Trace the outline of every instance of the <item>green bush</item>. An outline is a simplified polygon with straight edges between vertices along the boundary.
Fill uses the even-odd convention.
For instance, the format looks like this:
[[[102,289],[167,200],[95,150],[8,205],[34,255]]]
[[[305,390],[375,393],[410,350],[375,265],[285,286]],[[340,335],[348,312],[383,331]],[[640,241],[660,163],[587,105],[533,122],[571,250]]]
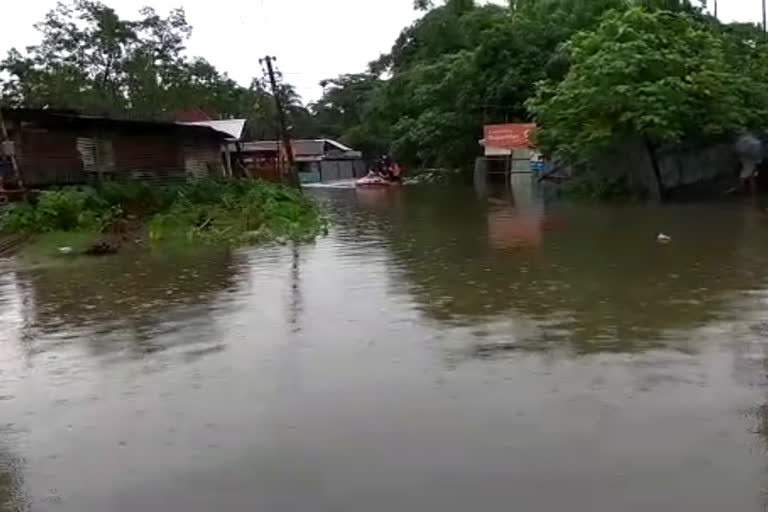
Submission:
[[[163,187],[131,182],[113,182],[98,188],[84,187],[72,187],[42,192],[34,203],[15,205],[5,211],[0,219],[0,230],[4,232],[18,232],[39,233],[54,231],[103,230],[122,218],[131,216],[148,222],[148,234],[151,241],[177,238],[232,242],[279,237],[298,239],[312,238],[324,228],[324,222],[314,204],[295,190],[287,187],[253,180],[204,180],[178,186]]]
[[[4,210],[0,219],[0,231],[4,233],[26,233],[35,231],[37,223],[37,213],[34,207],[26,203],[12,204]]]
[[[99,227],[105,214],[110,213],[110,205],[101,198],[94,189],[86,187],[82,188],[73,187],[65,189],[44,191],[31,203],[15,204],[6,209],[0,218],[0,232],[19,232],[38,233],[54,231],[73,231],[81,229],[93,229]]]
[[[150,224],[150,238],[156,240],[170,238],[180,238],[219,241],[223,240],[232,242],[279,237],[298,239],[312,238],[324,228],[324,222],[313,203],[288,187],[250,180],[229,180],[225,181],[205,180],[182,186],[176,190],[176,198],[168,210],[154,217]]]
[[[175,198],[175,189],[170,187],[159,187],[140,182],[132,181],[130,182],[107,182],[98,189],[99,196],[105,200],[109,205],[118,206],[125,212],[132,215],[144,215],[156,213],[168,208]]]
[[[57,190],[43,192],[39,198],[35,209],[37,213],[37,221],[40,231],[69,231],[78,229],[85,210],[86,203],[89,193],[81,190]]]

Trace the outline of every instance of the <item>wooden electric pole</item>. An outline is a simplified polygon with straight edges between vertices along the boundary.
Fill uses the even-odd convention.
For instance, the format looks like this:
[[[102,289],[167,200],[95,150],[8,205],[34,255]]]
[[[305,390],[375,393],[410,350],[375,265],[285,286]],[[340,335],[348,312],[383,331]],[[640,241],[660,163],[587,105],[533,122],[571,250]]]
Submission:
[[[718,19],[718,4],[717,0],[714,0],[714,15],[715,19]]]
[[[766,24],[766,0],[762,0],[762,25],[764,33],[764,36],[768,31],[768,27]]]
[[[301,186],[294,160],[290,136],[287,124],[286,117],[282,100],[273,68],[273,63],[274,57],[267,56],[259,62],[265,63],[276,107],[280,128],[280,134],[285,150],[289,168],[288,178],[291,185],[300,190]]]

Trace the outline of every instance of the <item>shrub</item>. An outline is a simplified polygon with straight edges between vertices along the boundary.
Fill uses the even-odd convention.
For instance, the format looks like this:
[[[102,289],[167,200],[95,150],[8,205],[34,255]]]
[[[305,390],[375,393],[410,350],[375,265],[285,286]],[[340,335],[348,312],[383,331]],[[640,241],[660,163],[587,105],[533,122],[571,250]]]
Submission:
[[[34,207],[26,203],[12,204],[4,210],[0,219],[0,231],[4,233],[25,233],[32,232],[37,224],[37,213]]]
[[[139,215],[153,214],[168,208],[174,199],[174,190],[168,187],[159,187],[136,181],[127,181],[125,182],[107,182],[98,189],[99,196],[110,205],[120,207],[126,214]]]
[[[38,199],[36,207],[37,217],[37,231],[67,231],[76,230],[80,225],[81,218],[84,212],[88,193],[80,190],[57,190],[43,192]]]
[[[100,220],[106,212],[110,211],[110,207],[92,188],[72,188],[43,191],[32,204],[19,204],[13,205],[6,210],[0,218],[0,231],[7,232],[32,232],[71,231],[81,229],[92,229],[99,226]]]
[[[235,241],[281,237],[300,239],[311,238],[323,229],[324,222],[313,203],[294,190],[284,186],[251,180],[202,180],[180,186],[166,187],[151,186],[143,183],[108,183],[99,188],[73,187],[42,192],[34,204],[16,205],[6,210],[0,218],[0,230],[6,232],[24,232],[37,233],[53,231],[103,230],[129,214],[146,220],[149,225],[148,233],[151,240],[179,238],[219,241]]]

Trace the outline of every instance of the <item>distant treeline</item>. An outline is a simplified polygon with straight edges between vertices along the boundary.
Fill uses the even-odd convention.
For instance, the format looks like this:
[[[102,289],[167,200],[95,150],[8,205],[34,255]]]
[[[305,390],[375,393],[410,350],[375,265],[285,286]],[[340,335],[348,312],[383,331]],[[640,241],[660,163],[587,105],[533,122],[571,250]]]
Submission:
[[[478,5],[470,0],[449,0],[435,8],[430,1],[416,0],[416,7],[426,9],[425,16],[403,31],[390,52],[373,61],[366,72],[328,79],[325,96],[312,107],[315,119],[321,129],[358,148],[380,151],[389,148],[404,162],[433,167],[468,167],[480,152],[478,144],[484,123],[535,121],[540,127],[536,137],[545,154],[576,164],[584,163],[633,135],[659,145],[763,129],[768,111],[768,46],[760,27],[747,24],[721,24],[703,9],[684,0],[512,0],[508,6]]]
[[[40,43],[22,52],[13,48],[0,64],[0,89],[3,103],[10,106],[49,107],[80,110],[88,113],[157,119],[173,119],[181,112],[198,109],[215,116],[249,118],[250,136],[256,138],[274,138],[278,129],[274,100],[262,78],[254,78],[248,87],[243,87],[202,58],[186,56],[185,45],[192,32],[183,9],[174,9],[164,17],[151,8],[140,9],[138,19],[122,19],[113,8],[94,0],[72,0],[58,4],[36,27],[42,38]],[[291,124],[298,137],[312,136],[314,131],[312,117],[292,86],[283,83],[280,92],[287,107]]]
[[[280,93],[288,105],[295,137],[334,137],[373,156],[386,151],[413,167],[468,168],[479,151],[483,123],[534,121],[540,126],[535,138],[546,154],[579,165],[633,135],[655,145],[709,138],[749,130],[762,131],[768,110],[768,45],[760,27],[747,24],[723,24],[687,0],[510,0],[509,5],[477,4],[472,0],[449,0],[436,7],[430,0],[415,0],[414,7],[424,11],[422,18],[403,30],[390,51],[371,62],[366,70],[323,81],[325,95],[305,108],[291,86],[283,85]],[[171,116],[184,109],[198,108],[227,117],[244,117],[253,121],[251,137],[274,138],[277,124],[273,99],[260,78],[244,88],[203,59],[186,57],[184,46],[192,31],[181,8],[164,17],[146,7],[134,21],[120,18],[113,9],[92,0],[75,0],[58,6],[38,25],[43,41],[23,53],[13,50],[2,63],[4,101],[15,105],[68,107],[99,112],[123,112],[154,117]]]

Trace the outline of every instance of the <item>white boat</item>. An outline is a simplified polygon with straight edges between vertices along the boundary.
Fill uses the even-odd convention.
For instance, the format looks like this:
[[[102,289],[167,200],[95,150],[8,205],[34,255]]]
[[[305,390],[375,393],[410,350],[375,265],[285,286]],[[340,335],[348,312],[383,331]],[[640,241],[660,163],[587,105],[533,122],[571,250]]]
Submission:
[[[377,188],[395,186],[400,184],[399,182],[391,181],[377,175],[374,176],[369,175],[359,179],[355,183],[355,187],[373,187]]]

